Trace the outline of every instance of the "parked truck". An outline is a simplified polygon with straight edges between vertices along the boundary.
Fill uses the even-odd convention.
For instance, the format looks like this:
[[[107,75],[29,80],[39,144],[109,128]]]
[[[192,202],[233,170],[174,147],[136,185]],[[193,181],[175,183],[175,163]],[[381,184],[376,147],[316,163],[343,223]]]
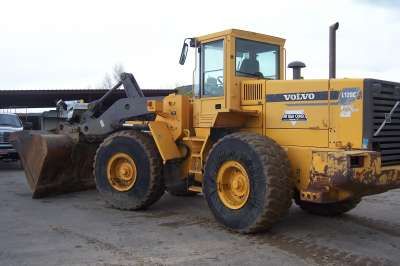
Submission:
[[[18,160],[18,154],[17,152],[10,142],[10,135],[12,132],[23,131],[23,124],[19,118],[16,114],[6,113],[0,113],[0,160],[5,161],[14,161]]]

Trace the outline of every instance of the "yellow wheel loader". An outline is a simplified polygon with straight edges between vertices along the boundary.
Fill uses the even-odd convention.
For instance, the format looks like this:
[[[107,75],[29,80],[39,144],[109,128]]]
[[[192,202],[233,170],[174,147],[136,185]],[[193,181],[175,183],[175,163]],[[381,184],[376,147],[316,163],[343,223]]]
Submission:
[[[285,39],[257,33],[233,29],[194,38],[185,39],[179,64],[184,64],[189,48],[194,50],[193,97],[175,94],[159,99],[145,99],[132,75],[125,74],[120,78],[127,92],[127,99],[104,106],[105,97],[86,106],[60,107],[68,113],[68,121],[60,124],[60,128],[54,133],[29,132],[15,133],[13,137],[35,196],[44,196],[50,193],[81,189],[86,180],[93,181],[104,200],[116,208],[131,210],[145,209],[158,200],[166,190],[175,195],[188,195],[203,194],[215,218],[228,228],[238,232],[251,233],[266,230],[283,217],[291,205],[293,199],[303,210],[320,215],[339,215],[354,208],[364,196],[383,192],[400,187],[400,83],[370,79],[336,79],[335,74],[335,34],[339,24],[330,26],[330,60],[329,79],[309,80],[301,78],[301,69],[306,65],[296,61],[288,65],[293,69],[293,80],[286,80]]]

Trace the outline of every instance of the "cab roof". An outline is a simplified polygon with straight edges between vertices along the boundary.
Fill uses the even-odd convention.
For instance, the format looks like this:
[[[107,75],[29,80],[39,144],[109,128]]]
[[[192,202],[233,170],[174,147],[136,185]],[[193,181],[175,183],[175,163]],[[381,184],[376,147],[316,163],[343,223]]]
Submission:
[[[226,30],[209,34],[197,37],[196,39],[201,42],[203,42],[219,38],[219,37],[230,36],[247,39],[252,40],[280,45],[280,46],[284,46],[286,40],[285,39],[269,35],[254,32],[237,29],[228,29]]]

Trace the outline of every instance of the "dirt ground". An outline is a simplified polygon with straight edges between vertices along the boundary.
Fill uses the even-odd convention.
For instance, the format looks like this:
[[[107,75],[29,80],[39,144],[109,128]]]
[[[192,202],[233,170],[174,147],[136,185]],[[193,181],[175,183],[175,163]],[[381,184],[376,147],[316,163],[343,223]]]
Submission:
[[[95,191],[87,191],[38,200],[32,200],[24,175],[17,165],[0,163],[0,265],[207,265],[400,265],[400,190],[393,191],[365,198],[356,209],[339,218],[328,218],[312,216],[293,206],[288,216],[268,233],[255,235],[241,235],[229,232],[215,222],[202,197],[180,198],[164,195],[162,199],[147,211],[138,212],[120,211],[107,207]]]

